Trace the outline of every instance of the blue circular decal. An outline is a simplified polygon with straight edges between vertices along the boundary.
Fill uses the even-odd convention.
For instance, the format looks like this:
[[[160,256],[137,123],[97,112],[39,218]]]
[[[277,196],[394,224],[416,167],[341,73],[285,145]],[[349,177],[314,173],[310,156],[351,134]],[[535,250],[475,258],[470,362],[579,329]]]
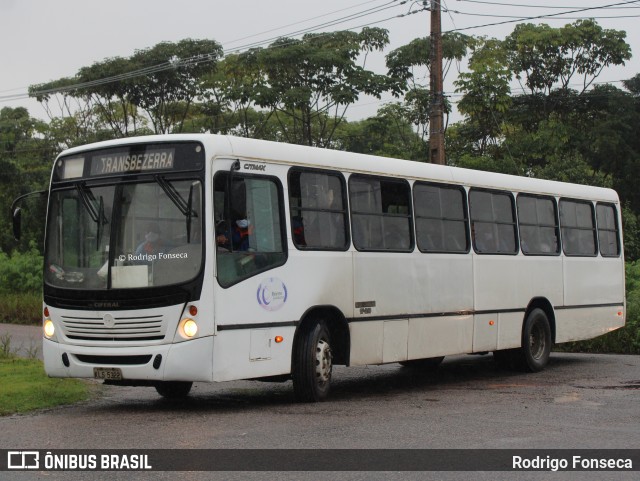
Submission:
[[[259,286],[257,292],[257,301],[262,308],[269,311],[274,311],[280,309],[285,303],[287,299],[287,289],[283,281],[277,278],[269,278],[262,281]]]

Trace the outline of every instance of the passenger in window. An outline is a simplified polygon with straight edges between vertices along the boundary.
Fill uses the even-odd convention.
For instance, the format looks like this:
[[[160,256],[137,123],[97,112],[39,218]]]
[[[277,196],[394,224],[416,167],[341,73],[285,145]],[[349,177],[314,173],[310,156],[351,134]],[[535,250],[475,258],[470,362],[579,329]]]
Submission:
[[[306,246],[306,242],[304,232],[304,225],[302,216],[294,216],[292,219],[292,226],[294,241],[295,244],[299,246]]]
[[[145,239],[142,243],[137,246],[135,253],[137,255],[144,254],[151,255],[156,254],[161,251],[163,244],[159,227],[157,223],[149,223],[145,231]]]
[[[221,249],[237,251],[248,251],[250,247],[250,237],[253,233],[253,227],[248,219],[239,219],[234,223],[234,227],[230,232],[225,221],[221,221],[216,229],[216,240],[218,248]]]

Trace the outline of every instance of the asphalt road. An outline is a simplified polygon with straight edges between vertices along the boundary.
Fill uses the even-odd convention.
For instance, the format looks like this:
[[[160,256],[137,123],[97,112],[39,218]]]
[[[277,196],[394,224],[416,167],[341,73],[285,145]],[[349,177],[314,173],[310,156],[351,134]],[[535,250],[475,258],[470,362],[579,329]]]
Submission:
[[[291,382],[279,384],[243,381],[214,384],[196,384],[186,402],[170,403],[159,397],[153,388],[104,387],[92,381],[97,395],[86,403],[34,413],[0,418],[0,448],[8,449],[233,448],[433,448],[640,449],[640,356],[569,354],[553,353],[547,370],[532,375],[499,370],[492,361],[492,355],[448,357],[435,373],[426,373],[392,365],[335,369],[330,401],[316,404],[294,404]],[[251,473],[42,473],[46,479],[445,479],[638,479],[636,473],[562,473],[381,473]],[[0,473],[0,479],[33,479],[30,474]]]

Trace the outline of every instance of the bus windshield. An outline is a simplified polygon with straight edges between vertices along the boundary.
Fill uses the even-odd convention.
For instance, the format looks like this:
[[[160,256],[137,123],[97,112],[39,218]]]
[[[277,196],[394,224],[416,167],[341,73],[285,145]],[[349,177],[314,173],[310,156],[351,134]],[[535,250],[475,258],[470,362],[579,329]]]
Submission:
[[[45,279],[48,284],[57,287],[80,289],[104,289],[137,288],[172,285],[192,280],[200,272],[202,261],[202,186],[199,180],[171,180],[161,175],[144,182],[91,186],[81,181],[72,186],[52,191],[50,199],[45,260]]]

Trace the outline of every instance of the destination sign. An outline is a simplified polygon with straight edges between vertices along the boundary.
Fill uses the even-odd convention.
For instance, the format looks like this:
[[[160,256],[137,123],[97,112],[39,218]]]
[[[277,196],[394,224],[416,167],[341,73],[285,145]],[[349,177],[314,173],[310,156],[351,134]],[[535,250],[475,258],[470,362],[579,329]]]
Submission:
[[[114,152],[102,153],[91,158],[91,163],[90,176],[94,176],[127,173],[137,173],[149,171],[168,170],[174,169],[175,155],[175,149],[158,149],[148,150],[142,153],[122,152]]]

